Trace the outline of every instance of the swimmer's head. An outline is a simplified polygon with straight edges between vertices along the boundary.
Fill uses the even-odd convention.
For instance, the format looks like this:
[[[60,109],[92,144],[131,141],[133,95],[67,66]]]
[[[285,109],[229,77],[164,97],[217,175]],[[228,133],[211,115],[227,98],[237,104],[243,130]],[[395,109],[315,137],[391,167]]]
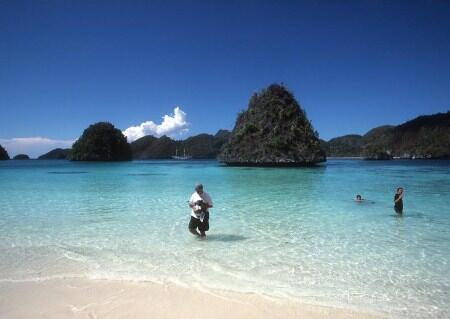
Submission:
[[[361,199],[362,201],[362,196],[358,194],[357,196],[356,194],[356,200],[360,201]]]

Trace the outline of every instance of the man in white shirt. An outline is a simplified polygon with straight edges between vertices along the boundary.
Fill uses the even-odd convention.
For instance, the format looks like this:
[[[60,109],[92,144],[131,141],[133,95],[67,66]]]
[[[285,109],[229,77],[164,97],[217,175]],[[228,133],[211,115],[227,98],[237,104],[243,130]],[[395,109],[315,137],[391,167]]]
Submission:
[[[205,232],[209,230],[209,208],[212,208],[213,206],[212,200],[208,193],[204,192],[202,183],[195,186],[195,192],[191,196],[189,202],[189,206],[191,209],[191,218],[189,224],[189,231],[193,234],[197,236],[204,237],[206,236]],[[197,230],[198,227],[199,233]]]

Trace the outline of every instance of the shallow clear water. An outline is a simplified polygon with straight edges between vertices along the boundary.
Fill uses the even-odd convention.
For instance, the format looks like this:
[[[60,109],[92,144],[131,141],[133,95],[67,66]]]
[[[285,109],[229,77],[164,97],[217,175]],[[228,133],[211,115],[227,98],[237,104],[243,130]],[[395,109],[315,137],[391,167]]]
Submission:
[[[0,161],[0,280],[35,280],[58,277],[80,277],[172,282],[208,289],[224,289],[245,292],[254,292],[309,302],[356,309],[398,318],[450,318],[450,161],[402,161],[380,162],[352,160],[331,160],[319,168],[285,169],[224,167],[213,161],[148,161],[124,163],[76,163],[64,161]],[[211,227],[207,240],[198,240],[188,233],[189,210],[187,204],[196,181],[202,181],[215,202],[211,214]],[[403,217],[395,216],[392,200],[395,188],[400,185],[406,188]],[[358,205],[352,199],[359,192],[368,201]]]

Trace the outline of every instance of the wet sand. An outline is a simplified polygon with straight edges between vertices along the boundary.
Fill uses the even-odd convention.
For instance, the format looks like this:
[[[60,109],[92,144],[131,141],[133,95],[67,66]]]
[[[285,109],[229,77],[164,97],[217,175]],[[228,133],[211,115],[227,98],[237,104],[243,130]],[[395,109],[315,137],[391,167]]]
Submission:
[[[251,319],[278,318],[282,319],[301,318],[324,319],[381,318],[372,315],[360,313],[354,311],[314,305],[304,304],[286,300],[273,299],[253,294],[244,294],[224,292],[207,292],[192,288],[181,287],[174,284],[161,284],[146,282],[138,282],[80,279],[49,279],[51,280],[20,282],[0,282],[0,318],[17,319],[34,318],[55,318],[59,319],[74,318],[86,318],[90,319],[103,318],[111,319],[120,318],[140,319],[157,318],[194,318],[237,319],[242,318]]]

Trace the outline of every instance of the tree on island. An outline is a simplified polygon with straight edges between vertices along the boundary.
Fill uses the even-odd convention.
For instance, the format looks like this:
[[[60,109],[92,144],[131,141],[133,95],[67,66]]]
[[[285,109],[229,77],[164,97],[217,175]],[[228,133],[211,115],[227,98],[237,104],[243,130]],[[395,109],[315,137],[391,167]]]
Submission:
[[[98,122],[85,129],[82,135],[73,145],[71,159],[75,161],[128,161],[132,159],[131,149],[125,137],[120,130],[115,128],[111,123],[105,122]]]
[[[9,160],[10,158],[6,150],[6,149],[3,148],[1,144],[0,146],[0,160]]]
[[[30,159],[28,155],[24,154],[19,154],[13,157],[15,158],[12,159],[17,160],[28,160]]]
[[[313,128],[304,111],[291,93],[283,85],[273,84],[250,98],[248,109],[239,113],[235,126],[228,141],[224,146],[218,158],[227,165],[248,166],[297,166],[312,165],[326,160],[325,153],[321,146],[318,134]]]

